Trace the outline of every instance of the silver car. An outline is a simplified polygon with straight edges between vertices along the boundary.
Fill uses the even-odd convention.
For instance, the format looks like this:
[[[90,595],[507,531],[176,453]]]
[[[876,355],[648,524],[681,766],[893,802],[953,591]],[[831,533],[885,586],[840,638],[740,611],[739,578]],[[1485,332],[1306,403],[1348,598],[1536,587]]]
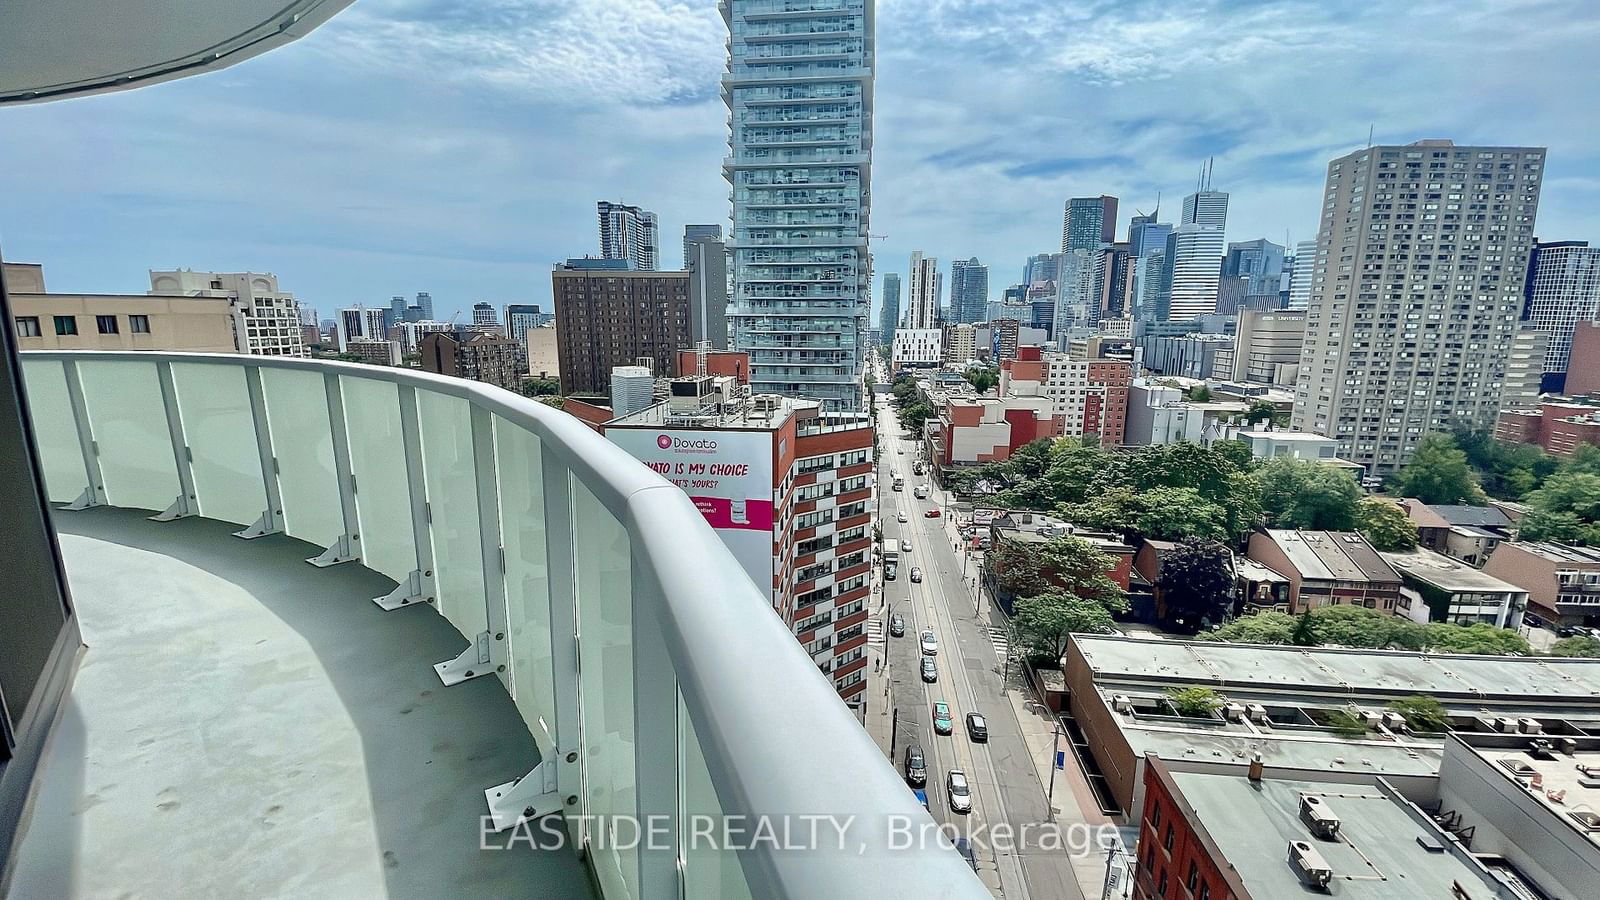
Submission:
[[[935,634],[932,630],[924,630],[920,636],[920,640],[921,650],[924,655],[932,656],[937,655],[938,647],[938,643]]]
[[[972,796],[965,774],[960,770],[950,770],[947,777],[947,789],[950,807],[953,813],[970,813],[972,809]]]

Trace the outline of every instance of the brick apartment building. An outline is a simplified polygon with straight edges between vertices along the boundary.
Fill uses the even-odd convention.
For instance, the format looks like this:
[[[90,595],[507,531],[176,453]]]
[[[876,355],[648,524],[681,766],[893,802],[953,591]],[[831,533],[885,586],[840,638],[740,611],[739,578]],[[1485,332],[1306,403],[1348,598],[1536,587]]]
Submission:
[[[1600,445],[1600,405],[1558,400],[1541,401],[1538,409],[1510,409],[1501,411],[1495,425],[1495,436],[1499,441],[1537,445],[1555,456],[1569,456],[1583,443]],[[1574,373],[1568,373],[1569,381]]]
[[[641,271],[591,267],[590,263],[611,261],[573,260],[553,270],[552,280],[561,389],[563,394],[606,394],[610,388],[611,370],[617,366],[637,364],[641,358],[650,360],[653,373],[660,378],[672,374],[676,350],[690,346],[696,329],[690,301],[690,277],[688,272]]]
[[[458,330],[457,331],[428,333],[419,344],[420,366],[424,371],[479,381],[514,391],[519,389],[523,373],[521,346],[519,342],[490,332]]]

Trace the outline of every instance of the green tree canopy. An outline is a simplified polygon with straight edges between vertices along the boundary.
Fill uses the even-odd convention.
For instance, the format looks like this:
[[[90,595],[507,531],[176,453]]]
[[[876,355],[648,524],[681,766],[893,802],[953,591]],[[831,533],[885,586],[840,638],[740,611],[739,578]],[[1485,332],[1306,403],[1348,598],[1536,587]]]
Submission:
[[[900,423],[908,431],[914,434],[921,435],[926,421],[933,413],[933,409],[928,403],[919,401],[903,408],[900,413]]]
[[[1355,526],[1356,507],[1362,492],[1353,477],[1344,470],[1290,457],[1278,457],[1260,466],[1255,476],[1260,492],[1260,504],[1270,527],[1315,530],[1349,531]]]
[[[1170,688],[1165,693],[1165,698],[1178,715],[1189,717],[1209,717],[1225,703],[1222,695],[1210,688],[1198,686],[1179,688]]]
[[[1561,471],[1547,479],[1543,487],[1530,493],[1525,500],[1530,509],[1519,524],[1519,533],[1523,540],[1539,540],[1592,545],[1600,545],[1600,474],[1592,474],[1580,468],[1570,470],[1564,466]]]
[[[1297,619],[1287,614],[1269,611],[1235,620],[1214,630],[1200,633],[1197,639],[1221,642],[1248,643],[1283,645],[1293,643],[1292,639]]]
[[[984,394],[997,385],[999,380],[999,370],[994,368],[968,368],[962,375],[979,394]]]
[[[560,383],[558,379],[552,378],[530,378],[522,379],[519,390],[524,396],[533,397],[551,395],[556,395],[560,393]]]
[[[1548,649],[1551,656],[1567,657],[1600,658],[1600,639],[1590,636],[1581,635],[1565,638],[1557,641]]]
[[[1443,732],[1448,724],[1448,713],[1438,699],[1424,695],[1414,695],[1390,702],[1388,707],[1402,714],[1411,730],[1425,732]]]
[[[1206,499],[1194,488],[1157,487],[1142,491],[1119,486],[1067,512],[1068,517],[1080,523],[1121,533],[1131,541],[1140,537],[1167,540],[1195,537],[1218,540],[1227,538],[1227,513],[1222,507]]]
[[[1458,428],[1453,431],[1454,442],[1465,453],[1469,463],[1478,475],[1483,490],[1490,496],[1504,499],[1517,500],[1536,488],[1557,469],[1557,460],[1535,445],[1508,443],[1496,440],[1490,430]]]
[[[1214,623],[1221,623],[1232,613],[1235,589],[1231,557],[1226,547],[1217,542],[1190,539],[1181,543],[1162,557],[1157,585],[1161,592],[1162,606],[1167,620],[1182,629],[1192,632]]]
[[[1430,432],[1419,441],[1410,461],[1400,472],[1393,489],[1402,496],[1417,498],[1427,504],[1482,504],[1486,498],[1465,453],[1459,449],[1451,435]]]
[[[1526,656],[1532,653],[1529,643],[1514,630],[1483,623],[1466,626],[1444,623],[1433,623],[1425,627],[1424,649],[1451,653],[1500,655],[1513,654]]]
[[[1065,651],[1069,634],[1075,633],[1105,634],[1111,630],[1113,621],[1109,611],[1103,603],[1058,590],[1050,590],[1038,595],[1020,599],[1016,602],[1011,624],[1014,633],[1031,659],[1048,661],[1057,665]]]
[[[1403,551],[1415,549],[1418,541],[1418,529],[1398,504],[1374,497],[1365,497],[1358,502],[1355,517],[1356,527],[1376,549],[1383,551]]]
[[[1107,574],[1115,568],[1115,560],[1081,538],[1066,537],[1044,542],[1003,539],[987,554],[985,565],[993,570],[1002,589],[1017,597],[1034,597],[1053,590],[1061,590],[1095,602],[1112,612],[1124,612],[1128,607],[1126,592]]]
[[[1277,410],[1275,404],[1269,400],[1257,400],[1251,404],[1244,416],[1244,420],[1247,424],[1254,425],[1260,422],[1272,423]]]

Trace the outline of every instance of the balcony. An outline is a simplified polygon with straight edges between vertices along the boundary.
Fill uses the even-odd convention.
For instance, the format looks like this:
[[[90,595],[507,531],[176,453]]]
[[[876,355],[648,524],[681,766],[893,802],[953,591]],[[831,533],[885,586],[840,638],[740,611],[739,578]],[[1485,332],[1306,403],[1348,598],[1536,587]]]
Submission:
[[[266,357],[153,353],[22,353],[35,435],[89,649],[43,766],[33,823],[21,846],[15,884],[40,888],[21,895],[213,893],[432,896],[456,894],[629,897],[987,896],[961,858],[944,846],[891,850],[891,828],[932,821],[686,496],[571,417],[494,387],[399,369]],[[844,838],[808,851],[706,845],[702,823],[805,823],[829,814],[849,821]],[[631,845],[629,827],[649,822],[650,841]],[[564,835],[564,841],[534,849],[527,835]]]

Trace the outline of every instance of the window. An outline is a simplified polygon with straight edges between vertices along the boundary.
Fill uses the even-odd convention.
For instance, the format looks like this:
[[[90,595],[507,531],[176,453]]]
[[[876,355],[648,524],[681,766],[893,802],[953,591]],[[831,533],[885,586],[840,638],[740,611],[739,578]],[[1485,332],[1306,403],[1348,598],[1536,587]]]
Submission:
[[[116,315],[96,315],[97,332],[101,334],[118,334],[118,325]]]
[[[1186,887],[1192,894],[1196,889],[1199,879],[1199,870],[1196,862],[1191,861],[1186,880]]]
[[[129,328],[131,333],[140,334],[150,334],[149,315],[137,314],[131,314],[129,317]]]
[[[1175,834],[1174,826],[1169,822],[1166,829],[1163,841],[1163,845],[1164,849],[1170,852],[1174,844]]]
[[[58,336],[77,335],[78,333],[75,317],[70,316],[54,316],[54,323],[55,331]]]
[[[1164,867],[1160,873],[1158,889],[1158,895],[1163,898],[1167,896],[1168,882],[1168,872]]]
[[[40,337],[41,333],[39,320],[37,316],[16,317],[16,329],[18,337]]]

